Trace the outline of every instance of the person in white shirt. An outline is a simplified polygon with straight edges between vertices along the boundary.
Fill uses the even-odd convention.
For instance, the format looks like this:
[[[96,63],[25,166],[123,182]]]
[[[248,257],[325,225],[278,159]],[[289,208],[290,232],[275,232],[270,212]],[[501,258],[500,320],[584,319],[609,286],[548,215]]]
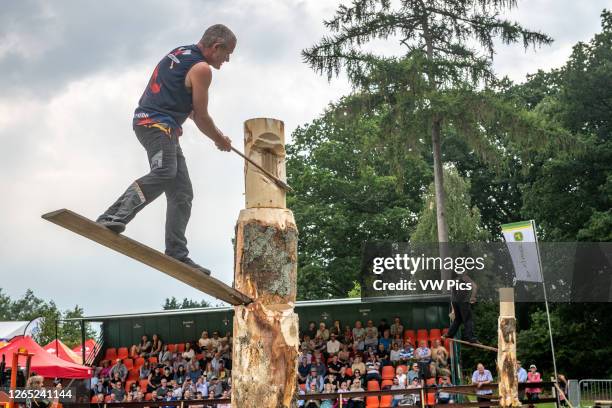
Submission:
[[[328,354],[333,355],[337,354],[339,352],[341,344],[336,338],[336,334],[335,333],[331,333],[330,335],[330,339],[331,340],[327,341],[326,348]]]

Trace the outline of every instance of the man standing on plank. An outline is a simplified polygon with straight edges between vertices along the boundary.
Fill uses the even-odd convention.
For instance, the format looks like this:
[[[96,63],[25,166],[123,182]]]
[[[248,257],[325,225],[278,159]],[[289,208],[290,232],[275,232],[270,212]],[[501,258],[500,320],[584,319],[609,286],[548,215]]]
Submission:
[[[237,42],[235,35],[224,25],[218,24],[208,27],[198,44],[178,47],[168,53],[157,65],[135,111],[133,125],[137,138],[146,150],[151,172],[133,182],[119,199],[98,218],[97,222],[117,233],[123,232],[128,222],[143,208],[164,192],[167,199],[167,209],[165,229],[166,254],[209,275],[210,271],[189,259],[185,232],[191,213],[193,192],[184,156],[179,143],[183,123],[190,116],[201,132],[214,141],[219,151],[231,151],[231,140],[218,129],[208,112],[208,92],[212,79],[212,68],[220,69],[224,62],[228,62]]]
[[[454,286],[451,290],[451,302],[454,318],[448,332],[441,336],[443,340],[447,338],[454,338],[462,323],[463,325],[463,340],[476,344],[480,344],[474,332],[474,318],[472,308],[472,304],[476,303],[477,291],[477,284],[464,272],[459,279],[462,283],[470,283],[472,288],[470,291],[460,289]]]

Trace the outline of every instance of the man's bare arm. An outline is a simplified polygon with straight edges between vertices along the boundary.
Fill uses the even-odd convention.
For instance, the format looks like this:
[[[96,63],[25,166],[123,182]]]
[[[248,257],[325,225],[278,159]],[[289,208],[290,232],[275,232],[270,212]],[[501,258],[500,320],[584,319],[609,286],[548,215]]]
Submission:
[[[193,104],[193,109],[192,118],[200,131],[213,140],[220,150],[227,151],[231,150],[231,140],[220,131],[216,126],[212,118],[208,112],[208,92],[212,79],[212,72],[210,66],[205,63],[198,63],[192,67],[188,74],[186,79],[187,85],[191,85]]]

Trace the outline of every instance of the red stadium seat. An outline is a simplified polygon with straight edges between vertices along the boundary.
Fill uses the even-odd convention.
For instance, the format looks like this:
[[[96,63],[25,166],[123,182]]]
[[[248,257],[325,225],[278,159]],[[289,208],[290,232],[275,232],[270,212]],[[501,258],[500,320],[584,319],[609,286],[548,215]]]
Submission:
[[[114,361],[117,357],[117,352],[116,348],[107,348],[106,350],[104,359],[107,360],[111,360],[111,363],[114,363]]]
[[[178,344],[177,345],[177,350],[179,353],[183,353],[185,350],[185,343],[180,343]]]
[[[426,341],[430,340],[429,339],[429,335],[427,330],[425,329],[420,329],[418,330],[417,331],[417,342]]]
[[[128,370],[134,367],[133,359],[129,358],[125,358],[123,361],[124,364]]]
[[[138,380],[139,378],[139,368],[133,368],[128,370],[128,375],[127,380]]]
[[[370,396],[366,397],[366,408],[379,408],[379,400],[377,396]]]
[[[98,401],[97,395],[94,395],[91,399],[91,403],[97,403]]]
[[[430,340],[439,339],[441,338],[442,333],[440,329],[431,329],[429,332],[429,338]]]
[[[351,367],[347,367],[345,372],[346,374],[346,376],[351,377],[353,376],[353,371]]]
[[[157,364],[158,362],[158,358],[155,356],[151,356],[153,357],[149,357],[149,360],[150,364]]]
[[[104,400],[106,403],[110,403],[111,399],[111,395],[107,395]]]
[[[394,378],[395,376],[395,370],[393,366],[384,366],[381,373],[382,375],[382,379],[385,380],[389,380]]]
[[[409,340],[414,347],[416,339],[416,334],[414,330],[406,329],[404,332],[404,341]]]
[[[393,384],[393,380],[387,379],[386,380],[382,380],[381,385],[381,389],[385,390],[385,387],[390,388]]]
[[[146,392],[148,384],[148,379],[142,379],[138,381],[142,392]]]
[[[390,408],[392,407],[393,397],[392,395],[382,395],[380,399],[380,403],[379,407],[382,408]]]
[[[398,368],[402,368],[402,372],[407,375],[408,373],[408,366],[404,365],[400,365],[399,367],[398,365]]]
[[[126,347],[120,347],[117,351],[117,358],[124,359],[128,358],[128,348]]]
[[[380,390],[380,386],[378,381],[376,380],[371,380],[367,382],[367,391],[378,391]]]
[[[136,368],[140,368],[143,364],[144,366],[145,359],[143,357],[139,357],[134,360],[134,367]]]
[[[152,399],[152,393],[146,393],[145,396],[145,401],[151,401]]]
[[[172,352],[172,353],[176,352],[176,344],[168,344],[168,351]]]

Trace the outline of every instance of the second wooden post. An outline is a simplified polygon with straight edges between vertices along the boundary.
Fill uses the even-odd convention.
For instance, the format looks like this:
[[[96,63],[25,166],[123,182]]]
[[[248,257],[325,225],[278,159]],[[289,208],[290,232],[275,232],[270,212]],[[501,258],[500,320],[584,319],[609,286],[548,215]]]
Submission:
[[[517,407],[521,406],[518,396],[518,381],[516,365],[517,360],[516,353],[516,324],[514,300],[514,288],[499,288],[500,302],[500,311],[498,323],[498,350],[497,367],[499,375],[499,405],[502,407]]]

